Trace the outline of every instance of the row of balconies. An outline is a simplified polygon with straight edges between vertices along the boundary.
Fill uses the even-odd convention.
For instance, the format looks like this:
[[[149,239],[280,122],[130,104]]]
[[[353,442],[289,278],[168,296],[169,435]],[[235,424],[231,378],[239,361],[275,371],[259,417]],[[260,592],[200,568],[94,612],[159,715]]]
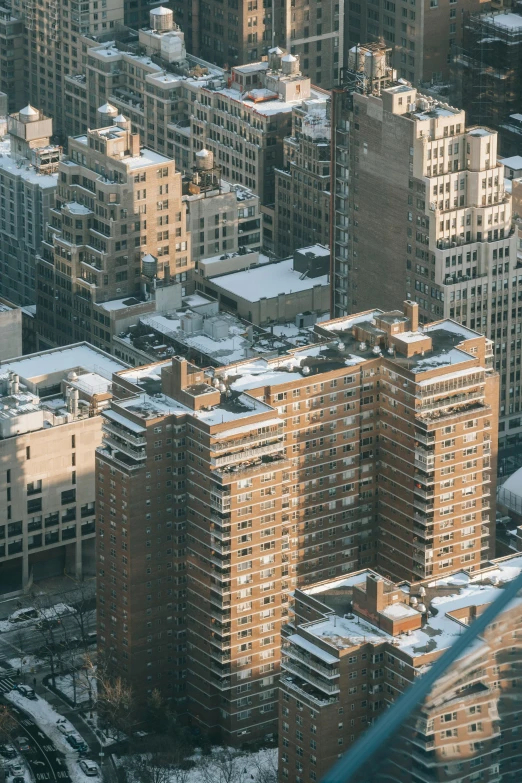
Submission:
[[[277,452],[283,450],[285,446],[282,440],[275,443],[265,445],[261,447],[248,449],[221,457],[212,457],[210,460],[210,465],[217,467],[221,467],[239,461],[243,461],[248,459],[252,459]]]
[[[104,418],[102,430],[110,434],[116,435],[117,437],[125,440],[137,447],[146,445],[146,437],[134,435],[123,427]]]
[[[329,678],[335,678],[340,676],[339,668],[332,668],[311,659],[311,657],[294,644],[290,644],[283,649],[284,654],[300,661],[314,670]]]
[[[336,694],[340,692],[339,684],[335,684],[324,680],[321,676],[317,676],[309,672],[301,665],[284,657],[281,662],[281,669],[297,676],[304,681],[309,683],[328,695]],[[307,663],[307,667],[312,664]]]
[[[129,443],[124,442],[120,437],[116,438],[104,431],[104,443],[114,449],[136,460],[145,460],[147,455],[145,448],[135,447]]]
[[[282,426],[267,433],[257,433],[235,440],[230,440],[218,442],[211,444],[211,451],[221,451],[227,449],[234,448],[258,441],[267,441],[281,436],[282,434],[283,424]]]

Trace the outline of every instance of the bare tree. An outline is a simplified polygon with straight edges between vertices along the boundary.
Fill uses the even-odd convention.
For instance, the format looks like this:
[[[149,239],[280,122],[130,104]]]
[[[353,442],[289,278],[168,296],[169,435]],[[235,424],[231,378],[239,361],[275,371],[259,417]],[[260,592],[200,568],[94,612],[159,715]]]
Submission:
[[[255,769],[254,776],[255,783],[277,783],[278,777],[277,753],[267,754],[267,755],[261,759],[259,757],[254,760],[254,765]]]
[[[199,770],[204,783],[244,783],[247,779],[247,771],[244,757],[227,748],[214,754],[202,761]]]
[[[118,740],[120,733],[127,734],[131,729],[135,722],[133,714],[134,700],[132,687],[123,681],[121,677],[111,675],[106,666],[104,660],[100,659],[96,670],[97,686],[97,700],[98,712],[105,722],[116,729]]]
[[[174,765],[168,754],[147,753],[138,756],[134,756],[130,765],[130,769],[133,780],[137,783],[171,783],[173,776]]]
[[[87,652],[83,657],[83,663],[77,674],[77,688],[79,693],[87,694],[88,700],[88,706],[92,707],[96,700],[96,684],[97,680],[96,667],[92,658]]]
[[[0,705],[0,742],[4,743],[9,741],[17,725],[8,708],[4,705]]]
[[[93,627],[96,613],[96,598],[92,595],[87,583],[83,582],[78,586],[75,597],[73,607],[75,611],[72,615],[73,622],[78,638],[80,645],[83,649],[87,649],[89,641],[88,636],[91,628]]]

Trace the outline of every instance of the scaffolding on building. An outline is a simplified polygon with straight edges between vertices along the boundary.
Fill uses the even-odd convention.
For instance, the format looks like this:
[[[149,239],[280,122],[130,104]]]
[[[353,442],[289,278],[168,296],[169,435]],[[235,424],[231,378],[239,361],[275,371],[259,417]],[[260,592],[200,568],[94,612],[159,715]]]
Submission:
[[[522,16],[516,13],[497,12],[485,14],[470,14],[464,23],[462,47],[455,50],[452,60],[452,79],[453,87],[452,102],[465,108],[469,125],[485,125],[494,129],[500,130],[502,124],[510,115],[519,111],[522,106]]]

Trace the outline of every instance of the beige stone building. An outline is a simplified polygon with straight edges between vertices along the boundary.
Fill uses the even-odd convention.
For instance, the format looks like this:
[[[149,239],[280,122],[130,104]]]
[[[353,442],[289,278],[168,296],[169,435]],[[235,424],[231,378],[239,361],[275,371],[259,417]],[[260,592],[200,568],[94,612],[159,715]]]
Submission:
[[[187,206],[187,223],[192,242],[192,260],[197,271],[201,260],[234,254],[260,251],[262,242],[261,230],[260,199],[253,192],[240,185],[232,185],[221,178],[221,167],[215,165],[212,152],[202,148],[196,155],[196,164],[192,176],[185,179],[183,183],[183,198]]]
[[[150,298],[150,289],[175,283],[190,285],[193,266],[186,217],[186,206],[182,200],[181,177],[172,160],[141,145],[139,134],[131,133],[126,117],[113,117],[113,124],[70,139],[68,157],[60,165],[56,205],[52,211],[48,234],[43,244],[43,254],[38,259],[38,290],[37,311],[41,346],[65,344],[72,339],[85,339],[110,351],[110,316],[105,312],[113,301],[117,309]],[[104,114],[111,113],[111,106],[99,109]]]
[[[116,374],[113,381],[115,399],[104,417],[105,441],[98,450],[99,548],[100,649],[134,686],[140,702],[156,687],[168,698],[179,699],[194,721],[223,740],[237,745],[271,735],[275,732],[281,625],[290,619],[291,594],[297,587],[348,574],[365,566],[410,581],[441,577],[466,567],[476,572],[492,553],[490,485],[495,479],[497,377],[488,370],[485,338],[448,320],[431,325],[429,334],[417,330],[417,304],[409,302],[405,313],[373,311],[316,326],[317,343],[269,358],[259,356],[218,368],[199,369],[180,357]]]
[[[311,80],[301,73],[299,58],[274,48],[268,61],[256,61],[244,66],[234,66],[229,77],[223,69],[186,53],[183,34],[176,26],[172,17],[163,16],[161,29],[151,13],[151,29],[139,31],[139,43],[118,44],[84,39],[88,52],[85,71],[80,69],[65,80],[65,99],[66,127],[71,135],[85,132],[85,128],[98,124],[96,108],[107,102],[130,119],[132,131],[139,132],[149,148],[174,158],[179,169],[191,176],[196,163],[196,153],[204,149],[213,153],[215,165],[220,167],[222,178],[232,184],[247,188],[260,197],[262,203],[274,204],[274,168],[283,164],[282,139],[291,133],[291,110],[311,99],[325,102],[326,93],[311,86]]]
[[[112,395],[111,374],[124,368],[125,364],[84,343],[61,349],[5,360],[0,363],[1,412],[0,417],[0,454],[1,470],[0,491],[2,511],[0,517],[0,548],[1,592],[7,593],[29,588],[33,581],[67,572],[78,578],[94,572],[95,500],[94,473],[96,447],[101,441],[101,410],[108,405]]]
[[[491,561],[474,575],[463,570],[448,582],[436,581],[424,585],[390,582],[370,570],[354,572],[345,578],[325,581],[295,592],[295,621],[285,628],[280,686],[280,781],[348,780],[352,782],[392,780],[396,783],[408,783],[414,779],[435,783],[439,781],[483,780],[492,783],[499,779],[514,780],[520,775],[520,756],[516,753],[520,714],[518,667],[519,663],[520,597],[514,597],[470,644],[446,664],[437,662],[457,644],[470,625],[505,593],[513,594],[513,582],[522,570],[520,555]],[[395,700],[416,682],[433,668],[432,685],[410,713],[399,716],[390,732],[381,738],[378,729],[358,754],[359,744],[347,756],[344,775],[334,765],[392,705]]]
[[[406,296],[418,301],[421,322],[444,315],[485,334],[491,341],[495,352],[495,367],[500,375],[500,439],[503,444],[508,435],[518,437],[522,429],[522,388],[520,382],[522,311],[519,305],[521,278],[517,273],[517,239],[512,224],[511,196],[504,189],[503,165],[497,162],[497,133],[485,127],[466,127],[465,112],[422,95],[407,83],[392,82],[381,50],[359,61],[360,87],[335,94],[336,135],[334,156],[335,180],[333,313],[356,312],[375,301],[379,306],[394,307]],[[373,58],[373,77],[368,69]],[[361,61],[368,63],[366,75]]]

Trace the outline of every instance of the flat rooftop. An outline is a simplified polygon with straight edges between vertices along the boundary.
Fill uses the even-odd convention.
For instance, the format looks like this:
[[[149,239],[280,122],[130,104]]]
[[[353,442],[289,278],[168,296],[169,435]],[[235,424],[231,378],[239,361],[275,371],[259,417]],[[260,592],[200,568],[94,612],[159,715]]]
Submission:
[[[12,371],[24,379],[35,383],[54,373],[63,373],[80,368],[100,375],[108,380],[112,380],[112,374],[128,367],[126,363],[85,342],[60,348],[52,349],[0,362],[0,372]]]
[[[453,644],[466,626],[463,620],[457,619],[453,613],[490,604],[501,594],[504,585],[518,576],[522,570],[522,554],[491,561],[487,567],[476,573],[462,572],[427,583],[425,602],[434,610],[426,615],[427,621],[421,628],[411,631],[408,635],[392,636],[365,619],[356,615],[349,617],[342,617],[333,613],[326,619],[304,624],[299,627],[331,646],[333,650],[341,651],[365,642],[377,643],[386,641],[409,655],[414,659],[436,651],[441,652]],[[313,595],[329,609],[328,592],[337,590],[341,587],[365,583],[368,570],[349,575],[344,579],[336,579],[303,589],[304,594]],[[402,613],[410,608],[405,604],[399,604],[397,608],[392,606],[391,618],[397,619],[395,612]],[[404,599],[405,603],[410,591],[410,585],[404,585]]]
[[[499,163],[506,167],[516,170],[522,169],[522,156],[517,155],[507,158],[499,159]]]
[[[37,185],[42,188],[56,188],[58,180],[58,174],[49,174],[39,173],[32,164],[28,160],[18,161],[11,157],[11,144],[9,139],[0,142],[0,170],[10,174],[19,177],[30,184]]]
[[[506,30],[515,31],[522,31],[522,16],[515,13],[497,13],[499,14],[482,15],[482,21],[484,22]]]
[[[302,273],[293,269],[293,259],[289,258],[274,264],[269,264],[242,271],[211,278],[212,283],[230,294],[251,302],[256,302],[263,298],[271,299],[277,296],[309,290],[316,286],[329,286],[328,275],[312,278],[306,277],[302,280]]]

